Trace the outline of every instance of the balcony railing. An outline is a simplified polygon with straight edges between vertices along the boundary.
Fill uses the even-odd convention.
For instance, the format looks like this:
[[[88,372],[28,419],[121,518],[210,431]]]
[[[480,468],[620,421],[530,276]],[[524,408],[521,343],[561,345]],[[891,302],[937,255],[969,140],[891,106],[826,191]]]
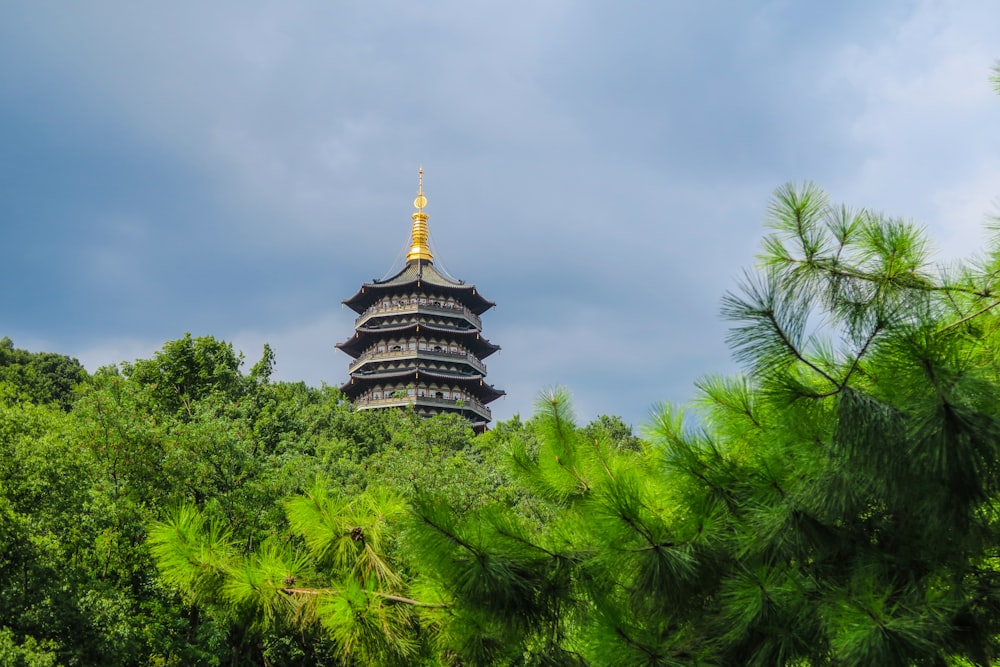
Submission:
[[[425,312],[434,313],[441,313],[451,315],[458,314],[464,317],[478,329],[482,329],[481,319],[467,308],[463,306],[444,303],[437,304],[421,300],[416,303],[392,304],[376,304],[369,308],[356,318],[355,327],[359,327],[373,316],[389,314],[405,314]]]
[[[430,396],[403,396],[378,399],[369,399],[359,398],[353,403],[357,409],[371,409],[385,407],[402,407],[408,405],[423,405],[434,406],[457,410],[467,408],[483,416],[488,420],[492,419],[491,410],[478,401],[470,398],[460,399],[439,398]]]
[[[419,349],[415,350],[403,349],[404,350],[387,351],[383,352],[371,351],[365,353],[360,356],[349,365],[349,373],[352,373],[370,360],[388,360],[407,357],[435,359],[446,361],[463,361],[468,363],[483,375],[487,374],[486,365],[474,355],[465,351],[453,352],[446,350],[439,350]]]

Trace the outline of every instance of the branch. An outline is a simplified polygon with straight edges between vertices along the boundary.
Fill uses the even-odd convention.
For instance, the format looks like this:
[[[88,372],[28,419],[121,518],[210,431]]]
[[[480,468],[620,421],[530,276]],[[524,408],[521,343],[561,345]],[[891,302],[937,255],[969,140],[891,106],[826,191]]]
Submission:
[[[377,591],[367,591],[372,595],[376,596],[391,602],[405,604],[418,607],[435,608],[446,608],[450,606],[443,603],[429,603],[391,594],[384,593]],[[328,595],[338,595],[342,593],[339,590],[330,588],[322,588],[318,589],[308,588],[281,588],[280,591],[288,595],[309,595],[313,596]]]
[[[473,554],[478,557],[482,555],[480,550],[451,532],[447,531],[422,513],[419,513],[420,520],[435,530],[454,543],[462,547]]]
[[[507,538],[543,553],[554,559],[564,558],[560,554],[550,551],[538,545],[537,545],[522,537],[502,529],[497,529],[497,534]]]
[[[650,658],[657,661],[660,657],[656,652],[643,644],[633,639],[620,627],[615,627],[614,629],[616,634],[628,645],[639,650],[644,653]]]
[[[986,306],[975,312],[945,326],[937,330],[935,333],[939,333],[964,323],[987,312],[1000,304],[1000,299]]]
[[[793,354],[796,359],[813,370],[829,382],[831,385],[838,386],[838,382],[816,365],[807,359],[790,340],[776,318],[773,309],[769,308],[765,312],[766,317],[771,324],[774,331],[779,337],[784,347]]]
[[[861,360],[868,350],[874,340],[883,327],[877,323],[854,359],[851,366],[841,382],[838,386],[838,392],[842,390],[846,386],[848,381],[858,367]]]
[[[586,480],[578,473],[575,467],[571,468],[566,465],[556,453],[554,457],[557,464],[579,482],[581,486],[582,492],[586,492],[590,491],[590,487]]]

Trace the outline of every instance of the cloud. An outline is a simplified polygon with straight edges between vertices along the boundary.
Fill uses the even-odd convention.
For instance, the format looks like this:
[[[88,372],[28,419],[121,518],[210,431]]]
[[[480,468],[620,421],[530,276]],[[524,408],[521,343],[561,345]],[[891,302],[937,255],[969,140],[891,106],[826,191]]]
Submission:
[[[339,385],[346,376],[346,362],[331,346],[350,335],[352,317],[338,318],[338,304],[364,281],[383,275],[407,237],[416,166],[424,164],[431,228],[443,264],[499,303],[486,317],[486,335],[505,348],[490,364],[490,380],[508,392],[495,414],[528,413],[539,388],[565,382],[576,392],[580,414],[616,413],[637,424],[656,401],[689,397],[695,377],[732,369],[716,304],[743,267],[753,262],[769,193],[785,181],[816,180],[836,199],[928,224],[944,257],[963,255],[981,243],[980,220],[997,194],[998,103],[987,82],[1000,10],[985,0],[866,3],[605,3],[556,0],[480,5],[455,1],[435,3],[154,6],[96,2],[84,9],[10,4],[0,8],[0,142],[14,159],[0,161],[0,208],[8,253],[0,267],[0,281],[18,287],[7,298],[0,326],[16,340],[34,341],[102,363],[149,350],[188,331],[234,340],[253,359],[266,340],[277,350],[279,377]]]
[[[981,223],[986,204],[1000,192],[996,179],[989,185],[1000,143],[1000,124],[996,123],[997,100],[987,84],[990,66],[997,56],[992,24],[999,10],[986,2],[956,3],[921,1],[877,43],[842,45],[825,75],[828,81],[844,81],[860,108],[851,121],[849,139],[865,151],[853,170],[840,174],[837,188],[858,203],[928,225],[948,259],[969,254],[981,244]]]

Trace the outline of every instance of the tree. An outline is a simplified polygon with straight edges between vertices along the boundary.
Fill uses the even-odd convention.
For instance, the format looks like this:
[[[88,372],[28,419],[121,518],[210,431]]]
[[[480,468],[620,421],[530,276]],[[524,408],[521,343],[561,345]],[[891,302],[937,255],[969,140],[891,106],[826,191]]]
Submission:
[[[0,382],[0,545],[0,578],[5,584],[0,591],[0,663],[32,665],[86,663],[100,660],[99,656],[108,654],[108,644],[102,621],[82,602],[87,590],[86,553],[94,537],[93,526],[82,511],[90,496],[94,471],[86,451],[68,440],[70,417],[55,402],[39,406],[12,393],[3,394]]]
[[[240,371],[243,361],[242,355],[237,355],[230,344],[211,337],[194,338],[187,332],[183,338],[168,342],[150,359],[121,364],[122,375],[152,389],[151,398],[156,401],[158,408],[167,412],[183,414],[190,411],[190,403],[210,395],[221,395],[231,400],[238,400],[246,393],[248,383]],[[269,377],[273,356],[269,348],[265,347],[265,353],[257,373]],[[249,384],[253,384],[257,377],[251,376]]]
[[[12,340],[8,337],[3,337],[0,341],[0,382],[8,383],[17,395],[37,404],[55,403],[65,410],[69,410],[74,400],[73,389],[88,376],[86,371],[77,360],[66,356],[48,352],[32,353],[28,351],[14,348]]]
[[[747,371],[738,377],[703,379],[694,423],[674,406],[661,407],[640,444],[629,441],[613,421],[579,429],[563,391],[542,396],[529,438],[502,438],[516,483],[547,511],[541,522],[509,504],[487,503],[456,512],[432,492],[412,496],[405,512],[395,496],[326,500],[322,487],[286,507],[325,507],[291,522],[306,547],[274,559],[275,546],[263,546],[250,560],[212,559],[226,542],[183,513],[155,526],[157,561],[167,580],[189,592],[261,619],[322,628],[344,662],[461,664],[776,665],[989,665],[1000,647],[1000,590],[994,545],[1000,542],[995,504],[1000,490],[1000,241],[985,256],[948,272],[930,265],[923,233],[900,221],[831,204],[821,190],[808,184],[780,188],[772,200],[761,262],[723,302],[723,314],[735,324],[728,341]],[[371,517],[380,517],[378,549],[350,536],[366,533]],[[238,581],[261,581],[252,597],[233,598]],[[384,574],[359,576],[374,560],[385,564]],[[266,580],[255,574],[268,562]]]
[[[274,384],[269,380],[275,357],[266,345],[261,359],[247,374],[241,373],[241,359],[225,341],[189,337],[167,343],[153,358],[99,370],[81,392],[63,437],[87,454],[93,478],[85,501],[74,507],[79,522],[88,528],[81,549],[83,576],[89,590],[80,593],[80,602],[102,625],[100,634],[111,646],[101,656],[84,662],[193,664],[217,661],[259,663],[268,649],[300,650],[295,636],[276,647],[262,646],[250,621],[237,615],[206,616],[158,582],[146,541],[146,526],[177,506],[193,504],[222,527],[245,552],[286,529],[280,500],[308,488],[322,461],[310,452],[311,402],[321,403],[317,392]]]

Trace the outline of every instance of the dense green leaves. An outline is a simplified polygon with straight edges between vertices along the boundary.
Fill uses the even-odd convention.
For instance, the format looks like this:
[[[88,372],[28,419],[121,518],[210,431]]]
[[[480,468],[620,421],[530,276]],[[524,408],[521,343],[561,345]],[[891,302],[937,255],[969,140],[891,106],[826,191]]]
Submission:
[[[0,394],[6,394],[9,400],[13,398],[24,399],[37,404],[55,404],[67,410],[73,404],[73,388],[86,378],[86,372],[77,360],[58,354],[46,352],[33,353],[23,350],[14,348],[12,340],[8,337],[3,337],[0,341],[0,386],[7,386]]]
[[[457,416],[422,420],[406,411],[354,411],[336,389],[270,381],[275,358],[269,348],[247,373],[229,343],[186,335],[147,359],[82,375],[67,358],[15,350],[8,339],[0,347],[0,551],[0,661],[11,664],[684,665],[990,665],[1000,651],[1000,531],[996,508],[1000,487],[1000,318],[996,294],[1000,247],[947,272],[929,264],[923,232],[901,221],[832,204],[817,186],[781,187],[772,200],[761,262],[722,303],[742,375],[702,379],[692,408],[661,405],[639,439],[615,416],[578,426],[566,391],[543,392],[532,420],[511,419],[478,436]]]
[[[409,512],[372,493],[316,504],[327,492],[320,488],[288,504],[313,578],[330,578],[312,614],[292,613],[288,620],[325,628],[343,660],[387,663],[420,659],[440,664],[843,665],[990,664],[1000,645],[995,546],[999,540],[994,505],[1000,478],[998,342],[991,283],[999,267],[985,261],[963,268],[957,280],[929,265],[922,233],[899,221],[831,205],[823,192],[809,185],[784,187],[775,194],[760,273],[748,273],[741,290],[725,297],[723,312],[735,324],[730,341],[746,369],[745,376],[702,380],[696,422],[667,405],[653,418],[644,441],[635,440],[609,417],[578,429],[567,395],[559,390],[542,396],[528,435],[515,421],[484,437],[481,454],[507,453],[505,488],[521,490],[456,506],[450,490],[428,494],[429,484],[396,485],[409,499]],[[378,513],[378,502],[388,508],[376,562],[394,577],[362,576],[368,557],[345,537]],[[388,596],[403,598],[406,612],[390,617],[373,603]]]
[[[522,423],[500,430],[481,448],[464,419],[444,418],[426,421],[406,412],[356,412],[334,388],[270,382],[275,357],[268,348],[247,373],[229,343],[188,336],[166,344],[153,358],[106,368],[70,387],[64,404],[38,391],[23,370],[37,360],[63,357],[12,350],[0,390],[0,532],[5,548],[0,554],[0,573],[9,584],[0,594],[0,655],[13,664],[285,664],[336,664],[339,659],[410,663],[429,643],[414,640],[415,616],[409,572],[396,557],[397,537],[409,515],[401,498],[434,489],[461,513],[501,498],[508,504],[523,503],[525,495],[511,486],[500,465],[504,441],[531,433]],[[431,590],[425,609],[440,609]]]

